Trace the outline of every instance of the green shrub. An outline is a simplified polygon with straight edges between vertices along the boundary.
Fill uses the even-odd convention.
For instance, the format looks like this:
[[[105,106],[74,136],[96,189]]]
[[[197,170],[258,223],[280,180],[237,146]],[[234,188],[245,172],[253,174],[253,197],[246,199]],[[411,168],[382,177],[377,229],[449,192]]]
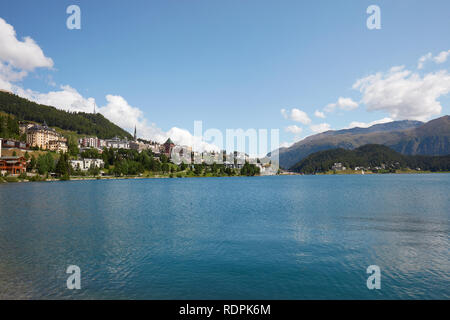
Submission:
[[[63,175],[58,179],[61,181],[66,181],[70,180],[70,178],[69,174],[65,174]]]
[[[44,179],[40,177],[42,176],[36,175],[34,176],[30,177],[29,176],[28,180],[33,182],[38,181],[43,181]]]
[[[17,182],[19,181],[17,177],[8,176],[4,178],[7,182]]]
[[[28,177],[26,173],[24,172],[20,174],[18,178],[21,180],[28,179]]]

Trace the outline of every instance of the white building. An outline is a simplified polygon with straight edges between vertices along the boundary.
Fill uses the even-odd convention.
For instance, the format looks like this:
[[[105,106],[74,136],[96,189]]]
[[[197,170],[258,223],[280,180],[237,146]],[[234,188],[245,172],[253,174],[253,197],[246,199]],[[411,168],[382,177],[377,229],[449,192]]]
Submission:
[[[115,138],[105,140],[105,146],[109,148],[120,149],[120,148],[124,149],[128,149],[130,148],[129,141],[125,139],[126,140],[123,140],[118,137],[113,137]]]
[[[346,170],[346,167],[341,164],[343,163],[334,163],[334,164],[331,169],[337,171],[341,171]]]
[[[76,160],[69,160],[69,163],[75,171],[76,170],[78,169],[82,171],[86,171],[90,169],[92,167],[91,166],[99,168],[103,168],[104,166],[104,161],[101,159],[90,159],[84,158],[86,159]]]

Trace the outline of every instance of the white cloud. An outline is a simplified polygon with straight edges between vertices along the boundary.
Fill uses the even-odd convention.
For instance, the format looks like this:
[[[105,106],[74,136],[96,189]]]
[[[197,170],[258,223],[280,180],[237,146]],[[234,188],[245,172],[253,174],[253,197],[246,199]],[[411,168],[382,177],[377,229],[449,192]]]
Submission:
[[[325,118],[325,113],[318,110],[316,110],[314,114],[316,117],[321,118]]]
[[[282,142],[281,144],[280,142],[279,148],[287,148],[294,144],[294,142]]]
[[[220,151],[219,147],[215,145],[205,142],[201,137],[193,136],[188,130],[182,129],[176,127],[172,127],[166,134],[166,137],[170,137],[176,144],[183,146],[188,146],[195,147],[194,151],[196,150],[200,152],[207,151]]]
[[[357,108],[358,107],[358,103],[354,101],[350,98],[339,97],[337,102],[328,104],[324,109],[326,112],[330,112],[334,111],[336,107],[338,107],[343,110],[349,111]]]
[[[450,54],[450,50],[446,50],[448,51],[443,51],[433,57],[432,53],[430,52],[419,58],[417,69],[423,69],[425,62],[430,61],[428,60],[433,60],[436,64],[440,64],[446,62],[448,57]]]
[[[362,102],[366,104],[367,110],[372,111],[378,110],[388,112],[391,118],[395,120],[406,119],[425,121],[432,117],[441,113],[442,108],[441,104],[437,100],[442,96],[450,92],[450,75],[444,70],[427,74],[422,77],[418,74],[404,69],[404,67],[394,67],[388,72],[380,72],[361,79],[357,80],[353,86],[354,89],[358,89],[363,95]]]
[[[331,129],[331,126],[327,123],[320,123],[322,124],[311,125],[310,128],[314,133],[319,133],[327,131]]]
[[[181,145],[193,146],[196,140],[200,151],[209,150],[218,150],[218,147],[201,140],[199,137],[195,137],[187,130],[175,127],[172,127],[169,131],[165,132],[153,123],[148,123],[143,112],[139,108],[131,106],[122,96],[109,94],[105,97],[107,102],[105,106],[97,107],[96,111],[102,114],[115,124],[129,132],[133,132],[135,126],[140,137],[163,143],[170,137],[176,144]],[[29,90],[25,90],[15,85],[12,91],[21,96],[30,100],[43,104],[53,106],[59,109],[70,111],[93,112],[94,98],[85,98],[75,89],[67,85],[61,86],[61,90],[45,93],[41,93]],[[0,78],[0,87],[2,87],[2,81]]]
[[[21,72],[32,71],[36,68],[43,67],[49,68],[53,67],[53,63],[52,59],[45,56],[41,48],[37,45],[35,41],[29,37],[25,37],[22,42],[16,38],[16,33],[12,25],[8,24],[4,19],[0,18],[0,61],[12,68],[16,68],[23,71]]]
[[[423,69],[425,62],[431,59],[432,58],[432,54],[430,52],[425,55],[419,58],[418,64],[417,68],[419,69]]]
[[[287,132],[289,132],[295,134],[300,134],[303,130],[302,128],[295,125],[291,125],[285,128],[286,133]]]
[[[306,137],[294,136],[293,140],[290,142],[285,141],[285,142],[280,143],[279,148],[287,148],[300,141],[304,139]]]
[[[443,51],[441,52],[436,56],[432,59],[436,62],[434,63],[440,64],[446,62],[447,59],[450,54],[450,50],[446,51]]]
[[[14,68],[9,64],[3,64],[0,58],[0,77],[5,80],[7,81],[11,81],[13,82],[21,80],[28,74],[27,71],[23,70],[18,70]]]
[[[351,122],[347,128],[348,129],[356,127],[365,128],[371,127],[373,125],[385,123],[388,123],[394,121],[392,118],[387,117],[385,118],[373,121],[368,123],[355,121]]]
[[[214,150],[218,151],[218,147],[204,141],[199,137],[195,137],[187,130],[176,127],[172,127],[169,131],[165,132],[153,123],[149,124],[142,111],[138,108],[129,105],[127,101],[123,97],[115,95],[107,95],[106,98],[107,102],[108,102],[106,106],[99,108],[99,112],[114,123],[126,129],[130,132],[136,127],[139,136],[148,139],[163,143],[170,137],[173,142],[178,145],[189,146],[193,146],[196,144],[200,151],[209,150],[209,151]]]
[[[23,97],[41,104],[53,106],[59,109],[74,112],[92,112],[94,107],[95,99],[93,98],[85,98],[75,89],[68,85],[62,85],[58,91],[51,91],[47,93],[42,93],[30,90],[29,89],[25,90],[19,87],[15,87],[15,93]]]
[[[11,82],[7,80],[2,78],[1,72],[0,75],[0,88],[1,90],[5,90],[11,92],[13,92],[14,91],[14,87],[12,83]]]
[[[307,123],[308,125],[311,121],[311,120],[305,112],[296,108],[292,108],[290,112],[285,109],[281,109],[281,113],[285,119],[289,119],[294,121],[299,122],[306,125]]]
[[[311,122],[310,118],[308,116],[305,112],[295,108],[291,110],[291,119],[294,121],[299,122],[303,124],[307,124]]]

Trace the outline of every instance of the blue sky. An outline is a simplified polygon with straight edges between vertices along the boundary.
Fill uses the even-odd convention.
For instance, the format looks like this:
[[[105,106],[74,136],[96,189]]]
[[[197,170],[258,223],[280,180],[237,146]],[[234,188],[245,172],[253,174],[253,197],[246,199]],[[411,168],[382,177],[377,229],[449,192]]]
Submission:
[[[130,130],[133,122],[138,122],[138,131],[147,137],[168,132],[173,126],[193,132],[193,120],[202,120],[204,128],[268,128],[280,128],[280,142],[290,143],[325,128],[338,129],[379,120],[387,121],[408,118],[427,120],[449,113],[449,59],[439,54],[450,49],[450,2],[402,0],[390,1],[272,1],[262,0],[218,1],[214,0],[114,1],[6,1],[2,0],[1,18],[15,29],[17,41],[30,36],[53,65],[29,67],[25,76],[7,77],[3,74],[3,87],[11,86],[22,95],[66,109],[87,108],[94,98],[99,110],[114,121]],[[69,30],[66,26],[66,7],[76,3],[81,9],[81,30]],[[366,26],[367,6],[377,4],[381,10],[381,30],[369,30]],[[3,57],[3,66],[11,65],[15,72],[20,72],[24,65]],[[129,118],[113,110],[117,105],[122,111],[131,110]],[[423,68],[418,69],[418,59],[428,53]],[[353,87],[357,80],[364,78],[365,86]],[[315,111],[321,111],[326,118],[314,116]],[[74,104],[73,95],[83,97]],[[366,78],[381,72],[378,79]],[[71,95],[65,93],[69,85]],[[396,65],[405,67],[392,70]]]

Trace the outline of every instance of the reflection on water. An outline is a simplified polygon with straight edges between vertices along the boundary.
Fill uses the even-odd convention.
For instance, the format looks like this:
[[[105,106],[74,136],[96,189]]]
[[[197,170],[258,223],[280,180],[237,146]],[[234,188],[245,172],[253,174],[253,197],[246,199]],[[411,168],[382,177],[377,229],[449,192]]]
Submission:
[[[449,256],[450,200],[448,195],[450,175],[446,174],[424,175],[298,176],[239,178],[161,179],[9,184],[0,187],[0,298],[165,299],[271,299],[333,299],[450,298]],[[81,267],[82,290],[66,290],[66,267],[72,263]],[[380,266],[382,274],[382,290],[368,290],[366,286],[366,267],[373,264]]]

